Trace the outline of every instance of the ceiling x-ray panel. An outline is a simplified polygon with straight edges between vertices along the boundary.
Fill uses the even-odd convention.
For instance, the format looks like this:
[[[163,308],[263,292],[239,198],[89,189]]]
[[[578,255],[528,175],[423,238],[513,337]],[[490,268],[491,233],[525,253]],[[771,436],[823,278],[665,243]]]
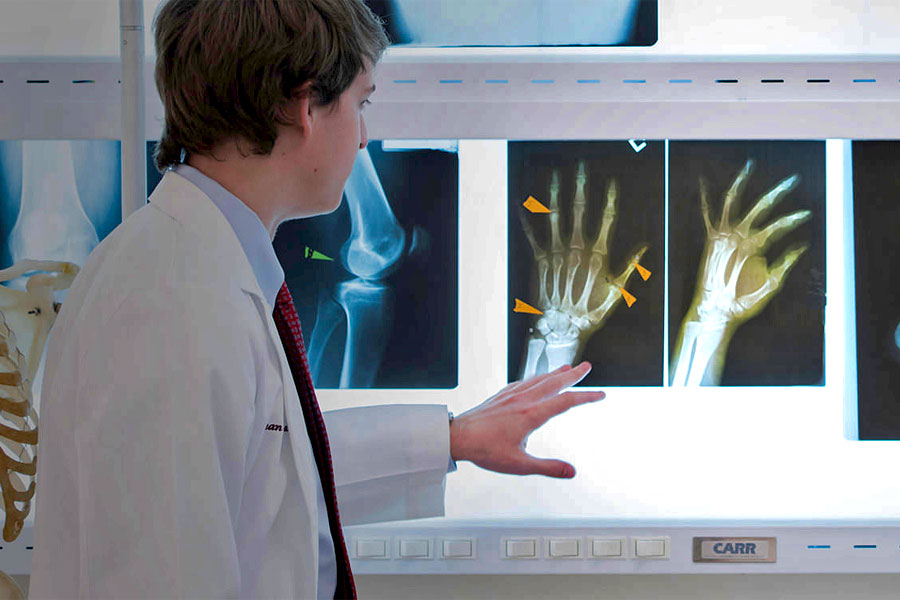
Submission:
[[[655,44],[658,38],[658,0],[366,0],[371,9],[384,20],[387,31],[394,44],[419,47],[505,46],[647,46]]]

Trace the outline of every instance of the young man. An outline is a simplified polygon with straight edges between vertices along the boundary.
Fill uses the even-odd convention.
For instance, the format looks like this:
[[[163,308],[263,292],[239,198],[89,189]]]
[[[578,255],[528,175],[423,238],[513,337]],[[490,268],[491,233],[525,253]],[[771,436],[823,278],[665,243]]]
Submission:
[[[167,172],[147,205],[129,218],[94,251],[71,288],[52,333],[43,388],[32,598],[58,597],[163,598],[228,597],[327,598],[356,596],[340,526],[362,522],[443,515],[443,486],[451,457],[504,473],[573,477],[574,469],[563,461],[533,458],[524,452],[526,436],[553,416],[573,406],[602,398],[602,392],[562,392],[588,373],[585,364],[507,386],[495,396],[449,423],[446,407],[431,405],[374,407],[328,412],[326,434],[309,378],[292,302],[271,243],[280,222],[334,211],[358,150],[367,144],[362,110],[374,89],[373,70],[387,43],[380,25],[361,0],[167,0],[156,17],[157,83],[166,111],[165,131],[156,153],[157,167]]]

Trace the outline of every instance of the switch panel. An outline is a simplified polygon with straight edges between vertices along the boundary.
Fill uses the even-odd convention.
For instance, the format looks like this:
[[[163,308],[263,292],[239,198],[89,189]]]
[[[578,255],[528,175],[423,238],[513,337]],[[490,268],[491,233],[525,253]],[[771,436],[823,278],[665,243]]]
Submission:
[[[383,539],[356,539],[356,557],[363,559],[390,559],[388,552],[389,540]]]
[[[449,559],[474,559],[476,554],[474,541],[470,539],[442,539],[442,558]]]
[[[633,544],[634,556],[639,559],[669,559],[669,538],[665,538],[661,537],[657,538],[632,538]]]
[[[625,538],[591,538],[592,548],[591,556],[595,558],[616,559],[626,558],[627,555],[625,551],[627,547]]]
[[[501,555],[505,558],[520,559],[534,559],[538,558],[537,551],[537,539],[503,539],[502,546],[502,551]]]
[[[432,558],[431,551],[431,542],[427,539],[403,539],[399,541],[398,554],[401,559],[427,559]]]
[[[561,558],[577,558],[581,557],[579,540],[574,538],[553,538],[548,540],[547,547],[547,557],[556,559]]]

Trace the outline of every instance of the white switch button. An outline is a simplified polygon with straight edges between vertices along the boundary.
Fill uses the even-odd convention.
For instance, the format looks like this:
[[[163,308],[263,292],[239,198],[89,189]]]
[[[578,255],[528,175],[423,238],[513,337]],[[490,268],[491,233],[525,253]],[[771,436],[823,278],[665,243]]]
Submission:
[[[429,558],[429,544],[427,540],[400,540],[400,557],[405,558]]]
[[[635,542],[635,556],[639,558],[662,558],[666,557],[666,544],[665,540],[659,539],[637,539]]]
[[[387,544],[385,540],[357,540],[357,558],[387,558]]]
[[[622,556],[622,540],[618,539],[594,539],[592,543],[592,555],[595,557],[617,558]]]
[[[472,540],[443,540],[443,558],[469,558],[473,556]]]
[[[536,557],[536,544],[535,540],[506,540],[506,556],[509,558],[532,558]]]
[[[578,540],[574,539],[561,539],[557,540],[550,540],[549,545],[549,555],[554,558],[577,557],[579,556],[579,547]]]

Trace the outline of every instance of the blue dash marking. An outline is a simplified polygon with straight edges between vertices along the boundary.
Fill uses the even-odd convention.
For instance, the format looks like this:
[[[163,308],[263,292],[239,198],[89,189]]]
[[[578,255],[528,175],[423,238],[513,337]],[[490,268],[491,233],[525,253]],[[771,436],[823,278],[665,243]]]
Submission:
[[[394,80],[393,83],[398,84],[415,84],[417,81],[414,79],[410,79],[408,80]]]
[[[875,83],[877,79],[854,79],[853,82],[856,83]]]
[[[646,83],[646,80],[642,79],[627,79],[623,80],[623,83],[630,84],[642,84]]]
[[[73,80],[72,83],[75,84],[83,84],[87,83],[91,84],[95,83],[95,80]]]
[[[877,548],[877,546],[873,544],[869,545],[870,544],[859,544],[852,546],[856,549],[873,549]]]
[[[809,550],[810,549],[830,549],[832,545],[808,545]]]
[[[555,83],[555,80],[551,79],[534,79],[530,81],[532,82],[530,83],[537,84],[551,84]]]
[[[692,83],[692,79],[671,79],[670,78],[669,83],[677,84],[688,83]]]
[[[507,84],[510,82],[506,79],[489,79],[484,81],[486,82],[484,83],[493,84]]]
[[[449,79],[443,80],[443,79],[438,81],[442,84],[461,84],[463,80],[459,79]]]
[[[577,83],[582,84],[596,84],[601,82],[601,80],[597,79],[579,79],[578,78]]]

